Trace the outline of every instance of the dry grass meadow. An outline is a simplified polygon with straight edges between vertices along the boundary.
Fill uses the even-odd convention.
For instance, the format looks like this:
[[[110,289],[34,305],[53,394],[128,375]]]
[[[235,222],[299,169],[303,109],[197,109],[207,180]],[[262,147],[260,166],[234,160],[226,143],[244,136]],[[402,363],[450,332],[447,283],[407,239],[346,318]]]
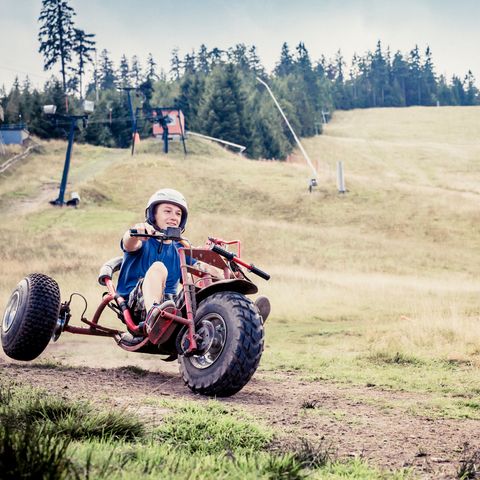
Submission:
[[[14,285],[27,273],[41,271],[58,280],[65,299],[73,290],[83,293],[89,302],[88,312],[91,316],[103,290],[96,282],[97,271],[104,261],[119,254],[119,240],[124,230],[142,218],[145,202],[152,192],[166,185],[183,191],[189,202],[191,211],[186,237],[198,245],[209,235],[242,240],[244,257],[272,274],[271,282],[257,281],[261,292],[271,298],[273,310],[267,325],[266,349],[260,368],[263,372],[294,371],[306,378],[353,384],[374,384],[387,389],[427,392],[432,400],[423,408],[442,416],[480,418],[480,404],[470,401],[480,393],[480,234],[480,108],[431,108],[379,109],[336,113],[323,135],[303,141],[306,149],[317,164],[320,185],[311,195],[306,188],[310,173],[303,159],[295,154],[289,162],[250,161],[210,144],[192,139],[188,140],[189,155],[185,157],[177,144],[168,156],[161,153],[161,143],[142,141],[134,158],[126,151],[74,145],[69,191],[79,191],[83,201],[78,209],[52,208],[47,201],[56,198],[66,144],[60,141],[44,142],[41,150],[0,178],[1,243],[0,303],[3,307]],[[162,369],[153,360],[104,346],[108,340],[64,337],[44,355],[46,359],[76,364],[89,362],[94,351],[97,364],[117,363],[146,365]],[[341,195],[336,190],[335,165],[343,160],[348,193]],[[84,307],[80,300],[75,300],[77,317]]]

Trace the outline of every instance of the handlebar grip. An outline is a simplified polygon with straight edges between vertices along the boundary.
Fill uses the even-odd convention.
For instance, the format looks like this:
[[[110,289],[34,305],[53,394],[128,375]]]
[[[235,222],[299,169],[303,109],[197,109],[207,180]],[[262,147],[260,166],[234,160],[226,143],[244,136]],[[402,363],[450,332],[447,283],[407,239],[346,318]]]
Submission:
[[[216,245],[212,246],[212,251],[226,258],[231,261],[232,260],[237,256],[233,253],[228,251]],[[255,274],[266,280],[270,280],[270,275],[267,273],[261,270],[253,265],[247,265],[243,263],[241,264],[246,267],[250,271]]]
[[[250,271],[255,274],[266,280],[268,280],[270,279],[270,275],[267,273],[259,269],[253,265],[251,265],[251,267]]]
[[[214,245],[211,250],[216,253],[228,259],[229,260],[233,260],[233,259],[235,256],[235,254],[224,249],[216,245]]]
[[[129,230],[131,238],[132,237],[153,237],[156,235],[152,235],[145,232],[139,232],[138,229],[131,229]]]

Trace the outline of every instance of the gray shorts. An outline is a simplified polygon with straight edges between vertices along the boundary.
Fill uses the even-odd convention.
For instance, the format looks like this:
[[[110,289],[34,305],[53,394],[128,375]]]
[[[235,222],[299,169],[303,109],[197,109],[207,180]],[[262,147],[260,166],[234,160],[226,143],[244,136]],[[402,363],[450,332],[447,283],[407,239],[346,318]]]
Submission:
[[[139,323],[146,320],[146,313],[142,287],[144,278],[138,280],[136,285],[129,295],[128,301],[127,303],[131,314],[135,323]]]

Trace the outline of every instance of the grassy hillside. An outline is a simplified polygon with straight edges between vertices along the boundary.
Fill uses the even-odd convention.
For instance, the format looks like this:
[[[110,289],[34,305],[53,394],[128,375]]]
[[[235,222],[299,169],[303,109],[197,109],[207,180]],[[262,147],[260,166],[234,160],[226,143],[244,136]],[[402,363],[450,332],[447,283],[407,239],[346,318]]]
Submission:
[[[146,200],[157,189],[168,185],[185,193],[191,212],[186,236],[197,245],[209,235],[242,240],[244,257],[272,274],[271,282],[258,281],[261,292],[270,295],[274,309],[267,325],[267,344],[261,367],[264,371],[297,370],[311,380],[325,379],[441,393],[443,397],[433,397],[424,407],[443,415],[480,416],[480,408],[467,400],[479,394],[478,368],[480,364],[479,281],[477,273],[480,257],[479,215],[480,183],[480,108],[412,108],[338,112],[323,135],[303,142],[319,170],[319,188],[310,195],[306,189],[310,173],[300,156],[292,163],[248,161],[207,142],[190,139],[186,158],[177,144],[168,156],[161,153],[161,143],[142,141],[134,158],[126,151],[74,145],[69,190],[78,190],[83,200],[80,209],[52,208],[47,201],[56,197],[65,151],[65,142],[45,142],[41,151],[0,179],[1,244],[0,304],[4,305],[16,282],[29,272],[41,271],[57,279],[65,296],[76,290],[87,296],[91,316],[102,291],[95,281],[98,269],[105,260],[119,254],[118,242],[124,230],[142,218]],[[71,360],[71,346],[74,342],[77,359],[91,350],[91,342],[101,345],[102,355],[126,358],[129,364],[149,360],[114,349],[105,354],[104,339],[85,340],[66,336],[46,354]],[[337,160],[344,162],[348,194],[337,195],[334,174]],[[77,316],[84,309],[79,301]]]

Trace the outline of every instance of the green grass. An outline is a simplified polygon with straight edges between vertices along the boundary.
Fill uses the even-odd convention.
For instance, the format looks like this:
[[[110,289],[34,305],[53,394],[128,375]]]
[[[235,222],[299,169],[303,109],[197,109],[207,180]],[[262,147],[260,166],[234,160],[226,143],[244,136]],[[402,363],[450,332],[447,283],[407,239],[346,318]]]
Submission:
[[[64,398],[51,396],[40,390],[33,390],[28,387],[17,387],[6,384],[0,385],[2,404],[0,408],[0,416],[5,424],[29,426],[33,424],[40,424],[49,434],[66,437],[71,440],[84,439],[122,439],[126,441],[132,441],[144,434],[144,425],[133,415],[126,412],[96,411],[90,404],[69,401]]]
[[[144,478],[185,479],[191,478],[214,479],[222,478],[237,479],[278,479],[301,480],[309,478],[341,478],[348,475],[354,478],[376,479],[385,478],[387,473],[359,461],[338,462],[331,450],[323,445],[315,446],[304,441],[297,447],[279,449],[273,447],[274,432],[254,423],[239,410],[228,408],[216,401],[202,402],[161,402],[171,411],[163,420],[161,425],[150,430],[130,414],[114,411],[95,413],[92,406],[49,395],[40,390],[2,382],[0,386],[0,464],[2,468],[2,478],[11,479],[23,478],[28,479],[44,478],[55,479],[73,478],[126,479]],[[408,479],[407,471],[398,471],[391,478]]]
[[[167,418],[160,427],[155,430],[154,436],[160,443],[182,448],[187,451],[208,454],[235,452],[243,451],[254,452],[266,447],[272,438],[272,432],[260,428],[251,421],[240,420],[217,402],[211,402],[205,405],[200,405],[189,403],[175,408],[175,414]]]

